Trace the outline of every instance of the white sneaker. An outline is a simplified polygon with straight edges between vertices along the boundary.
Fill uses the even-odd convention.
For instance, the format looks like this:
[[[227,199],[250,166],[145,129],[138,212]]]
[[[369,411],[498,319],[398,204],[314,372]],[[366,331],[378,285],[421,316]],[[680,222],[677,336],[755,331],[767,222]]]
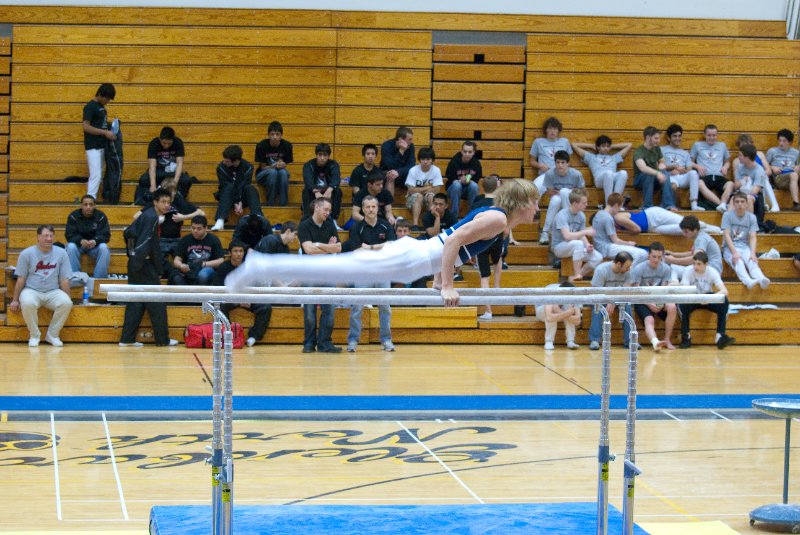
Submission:
[[[488,312],[486,312],[478,317],[479,320],[491,320],[493,316],[492,313]]]
[[[211,228],[210,230],[212,231],[216,231],[223,230],[224,228],[224,220],[222,219],[217,219],[215,223]]]
[[[119,345],[121,347],[142,347],[145,345],[144,344],[140,342],[126,343],[120,342]]]
[[[30,337],[28,343],[29,347],[38,347],[40,343],[40,337]]]
[[[549,233],[546,231],[542,231],[540,236],[539,243],[539,244],[544,245],[550,244],[549,243]]]
[[[175,346],[179,345],[179,343],[178,341],[174,339],[170,339],[167,345],[170,346]]]
[[[716,210],[724,214],[727,210],[727,205],[724,203],[722,203],[717,206]]]
[[[547,341],[546,343],[545,341],[544,348],[546,350],[554,350],[554,346],[553,342]]]
[[[51,337],[49,334],[45,336],[45,341],[51,345],[55,347],[61,347],[64,345],[60,338],[56,337]]]
[[[356,352],[357,348],[357,342],[349,342],[347,346],[347,352]]]
[[[694,211],[705,211],[705,208],[704,208],[700,206],[695,202],[694,201],[691,205],[691,210]]]
[[[763,277],[763,278],[759,280],[759,285],[761,289],[765,290],[769,287],[770,283],[771,282],[769,278],[765,277]]]
[[[573,350],[579,349],[580,347],[580,345],[579,345],[573,341],[568,341],[567,344],[567,348]]]
[[[253,337],[248,337],[246,341],[246,345],[249,347],[251,347],[255,345],[256,343],[256,339]]]
[[[391,340],[387,340],[382,343],[382,347],[384,351],[390,352],[394,352],[395,350],[395,346]]]
[[[780,208],[777,204],[775,205],[770,207],[769,211],[773,213],[775,213],[780,212]]]

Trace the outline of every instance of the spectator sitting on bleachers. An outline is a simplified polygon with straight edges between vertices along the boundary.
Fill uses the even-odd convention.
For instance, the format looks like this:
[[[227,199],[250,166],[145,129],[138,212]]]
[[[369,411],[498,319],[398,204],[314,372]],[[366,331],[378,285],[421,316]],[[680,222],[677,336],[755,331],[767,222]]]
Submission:
[[[555,167],[555,154],[559,151],[566,151],[570,156],[572,153],[572,147],[568,139],[563,137],[559,137],[563,129],[562,123],[556,117],[550,117],[544,123],[542,129],[544,137],[536,138],[532,144],[530,151],[530,164],[536,177],[534,183],[539,191],[543,191],[544,176],[546,172]]]
[[[552,247],[553,254],[559,258],[572,258],[573,264],[573,274],[568,279],[572,281],[581,280],[603,261],[603,255],[595,250],[589,239],[595,235],[595,229],[591,227],[587,228],[586,223],[585,210],[587,206],[587,195],[585,189],[577,188],[571,191],[569,195],[569,206],[559,211],[553,224]]]
[[[420,225],[420,216],[423,210],[429,210],[435,194],[440,192],[444,184],[441,170],[433,164],[436,158],[434,150],[428,147],[422,147],[418,153],[418,159],[420,163],[411,168],[406,179],[406,205],[412,212],[412,225],[411,230],[418,231],[424,230]]]
[[[717,315],[717,324],[715,340],[718,349],[722,349],[734,343],[735,339],[726,334],[726,323],[729,305],[727,289],[722,280],[719,271],[708,265],[709,259],[705,252],[699,251],[693,255],[693,264],[687,269],[682,278],[681,284],[685,286],[696,286],[698,293],[716,293],[725,295],[725,301],[721,303],[703,304],[679,304],[681,320],[681,338],[680,349],[686,349],[692,346],[690,327],[690,317],[692,312],[697,309],[708,309]]]
[[[258,342],[266,333],[271,318],[272,310],[272,305],[268,304],[244,303],[221,303],[220,310],[224,315],[230,319],[230,312],[236,308],[242,308],[251,312],[254,316],[254,321],[253,326],[248,329],[246,344],[250,348]],[[247,246],[242,242],[234,239],[229,246],[230,258],[222,263],[217,269],[215,274],[214,285],[220,286],[224,286],[225,277],[236,268],[241,265],[244,259]]]
[[[411,224],[405,219],[398,219],[395,225],[395,232],[398,240],[404,237],[415,238],[410,234],[411,230]],[[393,283],[393,287],[408,288],[427,288],[427,281],[433,277],[422,277],[412,282],[407,284],[395,282]],[[424,240],[422,239],[427,239],[427,235],[423,233],[419,235],[417,239]]]
[[[477,255],[477,266],[479,270],[481,288],[490,288],[490,277],[493,273],[493,288],[500,288],[503,268],[503,260],[507,253],[507,239],[498,240],[488,249]],[[494,205],[494,195],[499,185],[499,178],[495,173],[483,178],[483,187],[485,194],[477,197],[472,205],[473,209]],[[478,317],[482,320],[489,320],[493,318],[492,306],[488,304],[484,306],[484,313]]]
[[[535,314],[537,319],[545,324],[544,349],[549,351],[555,349],[554,342],[557,331],[559,321],[563,322],[566,336],[566,344],[568,349],[579,349],[580,347],[575,341],[576,328],[581,324],[581,306],[567,305],[548,304],[535,306]],[[546,289],[563,288],[570,288],[576,286],[570,282],[564,282],[560,284],[555,283],[545,286]]]
[[[595,269],[591,283],[592,287],[614,287],[631,286],[632,282],[630,270],[634,262],[632,257],[628,252],[622,251],[615,255],[613,261],[604,262]],[[592,314],[589,335],[590,342],[589,349],[596,350],[600,348],[603,318],[599,312],[593,311]],[[627,348],[629,344],[629,331],[623,324],[623,345]],[[604,306],[610,316],[616,311],[616,304],[610,303]],[[630,305],[626,305],[626,309],[630,315]]]
[[[456,216],[447,209],[448,199],[447,195],[442,193],[435,194],[429,211],[423,214],[422,219],[422,223],[429,238],[437,235],[442,231],[447,229],[456,224],[458,220]]]
[[[697,211],[705,211],[698,205],[699,191],[699,174],[693,169],[691,156],[689,152],[681,148],[683,129],[680,125],[673,123],[667,128],[666,133],[668,144],[661,147],[662,153],[673,191],[673,197],[677,198],[676,193],[678,189],[689,189],[690,210]]]
[[[259,252],[267,254],[290,254],[289,246],[297,237],[297,223],[293,221],[287,221],[282,224],[280,234],[271,233],[262,238],[255,248]]]
[[[243,242],[248,249],[256,247],[263,237],[272,234],[272,229],[271,224],[268,219],[263,216],[250,214],[240,218],[234,231],[232,240]]]
[[[694,216],[687,216],[678,224],[682,234],[687,240],[692,240],[692,248],[688,251],[679,252],[673,251],[665,251],[665,261],[671,265],[677,279],[681,279],[685,271],[689,269],[693,264],[693,256],[698,252],[704,252],[710,260],[706,261],[720,273],[722,272],[722,255],[720,247],[714,239],[705,231],[701,227],[702,223]]]
[[[794,135],[789,129],[782,129],[777,134],[778,146],[769,149],[766,156],[767,162],[771,169],[775,184],[777,189],[790,191],[793,204],[791,210],[800,211],[800,196],[798,185],[798,178],[800,175],[800,165],[797,164],[800,157],[800,151],[790,146],[794,139]]]
[[[392,206],[394,199],[391,193],[384,188],[385,181],[383,174],[375,168],[367,178],[367,187],[361,190],[352,197],[352,214],[351,218],[356,222],[364,221],[364,216],[362,206],[363,201],[368,195],[376,198],[379,204],[378,213],[378,217],[387,220],[392,226],[396,222],[396,218],[393,213]]]
[[[733,209],[726,212],[722,217],[723,241],[723,256],[725,260],[735,271],[739,279],[748,289],[753,289],[757,284],[763,289],[769,288],[770,280],[761,271],[756,253],[758,225],[754,214],[747,211],[747,196],[741,192],[737,192],[732,197]]]
[[[96,260],[93,273],[94,278],[107,278],[110,259],[110,251],[107,244],[110,239],[110,228],[108,220],[104,213],[96,208],[95,198],[86,193],[81,200],[81,207],[70,214],[67,219],[65,234],[67,242],[66,249],[72,272],[81,272],[80,258],[82,254],[87,254]]]
[[[54,229],[52,225],[40,225],[37,229],[37,244],[24,249],[19,257],[15,271],[16,281],[12,300],[9,305],[9,311],[14,314],[21,311],[29,333],[29,347],[36,347],[40,344],[41,334],[38,324],[38,309],[43,306],[54,312],[44,340],[56,347],[64,346],[59,335],[72,307],[69,282],[72,273],[68,256],[62,247],[54,247]]]
[[[170,279],[170,283],[176,285],[209,285],[213,281],[215,269],[224,262],[224,252],[220,241],[218,237],[208,232],[206,216],[194,216],[191,221],[191,234],[182,237],[177,244],[173,264],[175,268]]]
[[[593,177],[595,186],[604,190],[604,203],[610,194],[615,192],[623,195],[628,178],[626,170],[617,170],[618,164],[623,162],[624,158],[631,148],[631,143],[622,143],[612,144],[611,138],[606,135],[601,135],[597,138],[594,146],[588,143],[572,143],[573,150],[589,167]]]
[[[460,210],[460,199],[466,199],[468,204],[468,210],[472,210],[474,200],[479,192],[478,182],[482,177],[482,166],[476,154],[477,148],[475,141],[464,141],[461,150],[452,157],[446,168],[445,175],[447,179],[445,188],[450,199],[450,211],[458,217]]]
[[[168,177],[177,177],[178,190],[187,199],[193,182],[192,178],[184,170],[185,149],[182,140],[176,136],[173,127],[164,126],[158,137],[151,140],[147,148],[148,170],[140,176],[134,203],[145,206],[150,204],[152,193],[161,185],[163,180]]]
[[[116,140],[116,135],[109,130],[109,123],[105,106],[115,98],[115,87],[109,83],[103,83],[99,87],[94,98],[83,107],[82,125],[84,136],[84,144],[89,174],[87,186],[87,193],[96,199],[103,175],[104,151],[108,140]]]
[[[673,196],[672,184],[669,178],[660,145],[660,130],[653,126],[647,126],[643,132],[644,142],[635,151],[633,156],[634,170],[634,188],[642,192],[642,203],[641,208],[648,208],[653,206],[653,199],[656,186],[660,187],[661,195],[661,207],[670,210],[675,210],[676,208]]]
[[[342,196],[340,185],[341,180],[339,163],[331,158],[331,146],[326,143],[318,143],[315,148],[315,158],[306,162],[303,167],[304,188],[302,194],[302,212],[304,216],[311,215],[311,202],[318,198],[328,198],[331,202],[331,209],[330,214],[335,223],[338,218],[340,211]]]
[[[644,260],[647,254],[644,250],[637,247],[635,242],[631,241],[625,241],[619,238],[616,230],[615,215],[620,212],[621,205],[623,201],[622,195],[615,193],[609,196],[607,203],[604,209],[597,212],[592,221],[592,226],[595,231],[595,235],[593,241],[595,249],[605,258],[612,258],[621,252],[626,252],[634,259],[635,263]]]
[[[293,148],[291,143],[283,138],[283,128],[280,122],[274,121],[268,125],[268,138],[260,141],[257,145],[255,151],[255,162],[259,165],[256,174],[256,182],[264,186],[266,190],[266,206],[275,206],[277,196],[279,206],[286,206],[288,202],[289,174],[286,166],[293,162]]]
[[[756,216],[757,221],[764,221],[764,189],[769,180],[763,167],[756,162],[757,154],[756,148],[752,145],[741,145],[738,161],[734,163],[734,190],[745,194],[747,199],[747,210]]]
[[[547,212],[540,236],[539,243],[543,245],[548,245],[554,219],[559,211],[569,205],[569,193],[575,188],[585,188],[585,182],[581,172],[569,166],[569,154],[565,151],[559,151],[554,155],[555,167],[546,172],[541,191],[546,192],[550,197]]]
[[[733,184],[726,179],[730,164],[730,154],[725,144],[717,140],[718,130],[715,124],[705,125],[704,132],[705,141],[696,141],[692,146],[690,153],[694,162],[693,168],[698,172],[700,178],[699,189],[701,196],[715,206],[717,210],[723,212],[728,208],[719,197],[726,192],[732,192]]]
[[[763,191],[765,201],[769,205],[765,207],[771,212],[779,212],[780,208],[770,179],[772,172],[771,166],[767,163],[767,159],[764,153],[757,149],[756,151],[755,162],[763,168],[767,177]],[[736,142],[737,148],[741,149],[743,145],[755,145],[753,138],[749,134],[743,133],[738,136]]]
[[[370,143],[363,145],[361,151],[363,159],[362,163],[355,167],[351,173],[349,179],[349,184],[352,189],[352,195],[354,196],[361,190],[367,188],[367,178],[377,167],[376,163],[377,153],[377,145]]]
[[[668,349],[676,349],[671,343],[671,337],[677,315],[677,306],[673,303],[650,303],[633,305],[635,312],[645,327],[645,332],[655,352],[659,352],[664,346]],[[632,283],[636,286],[666,286],[678,282],[669,266],[663,260],[665,250],[663,245],[659,242],[654,242],[649,245],[650,250],[646,261],[638,263],[631,270]],[[663,341],[658,340],[655,329],[655,315],[665,322],[665,333]]]
[[[388,221],[378,216],[378,201],[375,197],[367,195],[362,201],[363,219],[357,222],[350,228],[348,241],[342,244],[342,252],[356,250],[361,248],[369,250],[380,250],[386,242],[395,240],[396,236],[392,226]],[[378,305],[379,313],[379,337],[384,351],[395,351],[395,347],[392,341],[391,326],[391,307],[387,305]],[[347,351],[356,352],[362,329],[362,305],[351,305]],[[355,288],[390,288],[390,281],[372,284],[355,284]],[[369,262],[368,257],[365,257],[365,262]]]
[[[215,218],[216,222],[210,230],[215,231],[222,230],[231,210],[238,216],[242,216],[244,207],[249,208],[251,214],[262,215],[261,207],[258,192],[252,184],[253,174],[253,165],[242,158],[242,149],[237,145],[232,145],[223,150],[223,161],[216,167],[219,189],[215,196],[219,202]]]
[[[380,150],[381,155],[380,168],[384,173],[386,178],[386,188],[394,197],[396,186],[403,186],[407,177],[408,172],[415,164],[415,147],[413,143],[413,132],[411,128],[405,127],[399,127],[395,133],[395,137],[382,143]]]

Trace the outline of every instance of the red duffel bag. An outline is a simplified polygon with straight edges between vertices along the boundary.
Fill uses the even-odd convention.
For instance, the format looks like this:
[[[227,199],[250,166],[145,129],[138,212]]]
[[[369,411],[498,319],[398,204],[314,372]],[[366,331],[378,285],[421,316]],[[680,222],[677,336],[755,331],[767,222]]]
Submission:
[[[213,348],[213,323],[205,323],[203,324],[191,324],[186,327],[184,334],[184,341],[187,348]],[[244,332],[241,324],[234,322],[230,324],[233,337],[233,348],[240,349],[244,347],[245,343]]]

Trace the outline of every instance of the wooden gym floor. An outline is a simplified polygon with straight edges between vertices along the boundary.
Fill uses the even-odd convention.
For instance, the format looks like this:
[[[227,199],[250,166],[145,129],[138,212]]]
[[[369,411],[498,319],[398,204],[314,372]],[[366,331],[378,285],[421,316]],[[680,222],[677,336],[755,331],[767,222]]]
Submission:
[[[400,504],[595,501],[599,426],[595,416],[554,410],[527,418],[435,416],[358,414],[290,419],[276,417],[235,420],[235,502],[241,504]],[[8,398],[0,398],[0,505],[0,532],[119,531],[146,533],[149,508],[154,505],[209,504],[209,469],[204,463],[211,423],[189,413],[19,412],[7,411]],[[235,396],[455,396],[488,395],[584,396],[599,393],[599,352],[520,346],[399,346],[396,353],[382,353],[377,345],[361,346],[356,354],[302,355],[299,346],[261,346],[235,351]],[[780,501],[784,423],[746,410],[672,410],[643,412],[636,427],[637,462],[644,472],[637,480],[635,519],[639,524],[720,521],[739,533],[750,533],[747,512],[760,505]],[[70,344],[61,349],[10,344],[2,346],[0,382],[5,396],[66,396],[62,409],[69,409],[80,396],[209,396],[210,350]],[[657,354],[645,348],[639,354],[639,395],[669,394],[679,401],[713,394],[798,394],[797,346],[736,346],[721,352],[707,347]],[[620,509],[625,422],[616,418],[611,425],[612,451],[619,456],[611,471],[611,503]],[[627,354],[614,347],[612,394],[626,393]],[[800,463],[793,459],[790,499],[800,491]]]

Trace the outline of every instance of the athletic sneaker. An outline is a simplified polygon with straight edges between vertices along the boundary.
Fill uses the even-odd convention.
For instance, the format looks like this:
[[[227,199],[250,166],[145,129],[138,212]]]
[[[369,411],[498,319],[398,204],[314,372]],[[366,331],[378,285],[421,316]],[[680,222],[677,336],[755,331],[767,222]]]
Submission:
[[[580,347],[580,345],[579,345],[573,341],[568,341],[567,344],[567,348],[573,350],[579,349]]]
[[[352,352],[350,353],[356,352],[358,344],[357,342],[349,342],[347,346],[347,352]]]
[[[596,350],[600,349],[600,343],[597,341],[591,341],[589,345],[589,349],[592,350]]]
[[[29,347],[38,347],[40,343],[40,337],[30,337],[28,343]]]
[[[45,341],[51,345],[55,347],[61,347],[64,345],[60,338],[56,337],[51,337],[49,334],[45,336]]]
[[[686,349],[691,348],[692,344],[691,337],[689,336],[682,336],[681,343],[680,341],[679,348],[682,349]]]
[[[545,341],[544,348],[546,350],[555,350],[553,342],[547,341],[546,343]]]
[[[136,342],[128,343],[120,342],[118,345],[121,347],[142,347],[145,345],[144,344],[140,342]]]
[[[723,349],[729,345],[734,344],[736,340],[726,334],[722,334],[720,338],[716,343],[718,349]]]
[[[382,343],[382,347],[384,351],[390,352],[394,352],[395,350],[395,346],[391,340],[387,340]]]
[[[167,345],[168,346],[175,346],[179,345],[179,343],[178,341],[174,339],[170,339]]]
[[[541,245],[548,245],[549,243],[549,234],[548,232],[543,230],[541,233],[539,241],[540,246]]]
[[[209,230],[212,231],[219,231],[224,229],[224,220],[222,219],[217,219],[215,223]]]
[[[491,320],[493,316],[492,313],[488,312],[485,312],[485,313],[479,316],[478,319],[481,320]]]
[[[249,347],[251,347],[255,345],[257,341],[256,340],[254,337],[248,337],[248,338],[246,341],[246,345]]]

